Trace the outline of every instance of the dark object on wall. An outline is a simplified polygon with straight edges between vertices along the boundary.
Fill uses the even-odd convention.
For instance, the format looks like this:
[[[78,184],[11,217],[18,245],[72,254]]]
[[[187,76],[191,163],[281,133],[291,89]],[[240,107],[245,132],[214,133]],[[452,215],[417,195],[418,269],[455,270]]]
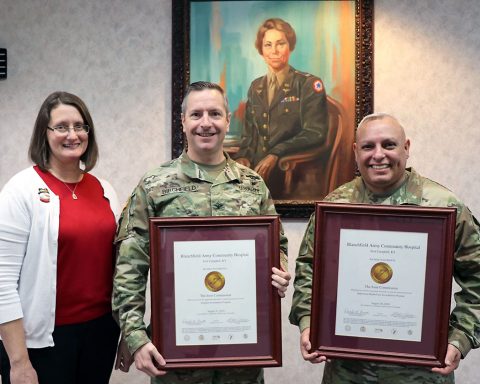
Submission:
[[[7,77],[7,49],[3,48],[0,48],[0,80],[8,78]]]

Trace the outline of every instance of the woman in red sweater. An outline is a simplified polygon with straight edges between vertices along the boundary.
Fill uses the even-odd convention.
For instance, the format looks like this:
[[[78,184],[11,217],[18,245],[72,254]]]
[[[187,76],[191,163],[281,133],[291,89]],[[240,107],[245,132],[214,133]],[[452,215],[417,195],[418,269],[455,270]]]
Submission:
[[[113,241],[116,229],[116,216],[119,207],[115,193],[108,183],[89,174],[99,157],[93,121],[85,104],[77,96],[64,92],[55,92],[47,97],[40,109],[34,128],[29,151],[30,157],[35,165],[15,175],[6,185],[0,195],[0,318],[0,350],[2,383],[64,384],[85,383],[107,384],[110,377],[120,330],[112,317],[111,298],[114,257]]]

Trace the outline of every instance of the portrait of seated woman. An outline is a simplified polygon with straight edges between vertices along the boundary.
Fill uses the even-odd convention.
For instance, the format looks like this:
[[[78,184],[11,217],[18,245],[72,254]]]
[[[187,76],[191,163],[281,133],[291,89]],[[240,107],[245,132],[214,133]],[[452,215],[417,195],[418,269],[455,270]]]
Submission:
[[[267,65],[267,73],[253,81],[249,87],[240,146],[238,152],[233,156],[236,161],[253,169],[264,178],[275,199],[289,198],[292,191],[290,174],[287,185],[285,167],[281,167],[281,159],[290,155],[320,148],[327,140],[329,128],[328,119],[327,96],[323,82],[319,77],[296,69],[289,65],[290,54],[294,51],[296,43],[296,33],[289,23],[279,18],[269,18],[262,23],[257,32],[255,47]],[[323,181],[328,185],[328,180]],[[298,195],[298,190],[294,193]]]

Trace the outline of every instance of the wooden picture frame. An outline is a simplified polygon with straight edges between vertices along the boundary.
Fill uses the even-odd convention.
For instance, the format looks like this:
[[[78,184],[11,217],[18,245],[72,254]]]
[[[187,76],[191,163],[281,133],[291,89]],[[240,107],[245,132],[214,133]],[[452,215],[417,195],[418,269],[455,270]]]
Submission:
[[[312,299],[311,338],[312,348],[330,358],[345,358],[439,367],[443,367],[447,346],[452,281],[456,208],[441,208],[329,203],[316,203],[316,211]]]
[[[279,240],[280,222],[278,216],[150,218],[151,285],[152,305],[152,341],[166,361],[165,369],[219,367],[262,366],[266,367],[281,366],[282,358],[280,297],[271,283],[271,267],[280,268],[280,255]]]
[[[324,144],[282,157],[278,161],[278,172],[274,179],[266,181],[274,199],[277,210],[282,216],[292,218],[307,217],[312,213],[315,201],[319,200],[336,187],[353,178],[355,169],[352,147],[355,127],[362,118],[373,111],[373,0],[307,1],[301,3],[290,1],[271,2],[267,1],[213,1],[173,0],[172,8],[172,157],[177,157],[186,145],[181,122],[181,105],[186,87],[190,82],[204,80],[218,83],[224,88],[229,99],[232,115],[229,134],[224,143],[225,150],[234,158],[239,145],[246,104],[248,86],[255,77],[266,74],[266,65],[254,46],[255,35],[261,20],[267,17],[278,17],[290,21],[297,34],[296,46],[290,57],[291,66],[320,78],[323,82],[327,95],[329,129]],[[245,18],[247,23],[240,33],[229,33],[229,28]],[[252,11],[246,10],[248,17],[237,17],[237,7],[250,7]],[[238,44],[234,43],[237,35],[241,37]],[[328,34],[322,27],[330,28]],[[283,101],[292,101],[286,96]],[[208,16],[213,20],[210,26]],[[240,46],[242,53],[237,55]],[[308,53],[315,51],[310,58]],[[312,6],[316,12],[309,11]]]

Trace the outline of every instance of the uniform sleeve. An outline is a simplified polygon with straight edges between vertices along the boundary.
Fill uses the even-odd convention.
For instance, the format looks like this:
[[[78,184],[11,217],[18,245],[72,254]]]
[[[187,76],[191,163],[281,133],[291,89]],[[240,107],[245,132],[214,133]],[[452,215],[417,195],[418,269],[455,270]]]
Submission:
[[[294,286],[294,291],[291,311],[289,317],[291,323],[299,326],[301,332],[306,328],[310,327],[311,302],[312,284],[313,258],[314,230],[315,217],[313,213],[309,221],[308,225],[301,244],[298,257],[296,263]]]
[[[456,304],[450,316],[449,343],[457,347],[464,358],[472,348],[478,348],[480,344],[480,234],[480,227],[478,222],[466,206],[459,206],[457,216],[454,273],[454,278],[461,290],[454,295]]]
[[[271,149],[270,153],[279,157],[321,145],[326,139],[328,128],[328,115],[325,89],[321,80],[311,75],[305,82],[302,87],[300,98],[300,119],[301,129],[298,134],[285,141],[280,142]]]
[[[245,113],[239,150],[233,157],[234,159],[243,158],[247,158],[251,162],[253,158],[253,154],[252,151],[254,151],[256,147],[256,140],[257,136],[254,127],[253,119],[252,114],[252,102],[251,104],[252,96],[251,97],[252,89],[252,84],[249,89],[248,94]]]
[[[288,271],[288,240],[285,235],[282,223],[280,223],[280,264],[284,271]],[[273,200],[268,189],[264,183],[265,195],[262,204],[261,210],[261,214],[266,215],[277,215]]]
[[[134,191],[122,213],[120,218],[116,242],[118,252],[114,279],[112,304],[114,312],[118,316],[121,328],[126,340],[129,349],[132,354],[140,347],[150,341],[147,335],[144,319],[146,300],[146,291],[149,267],[149,242],[148,219],[150,215],[145,191],[140,184]]]

